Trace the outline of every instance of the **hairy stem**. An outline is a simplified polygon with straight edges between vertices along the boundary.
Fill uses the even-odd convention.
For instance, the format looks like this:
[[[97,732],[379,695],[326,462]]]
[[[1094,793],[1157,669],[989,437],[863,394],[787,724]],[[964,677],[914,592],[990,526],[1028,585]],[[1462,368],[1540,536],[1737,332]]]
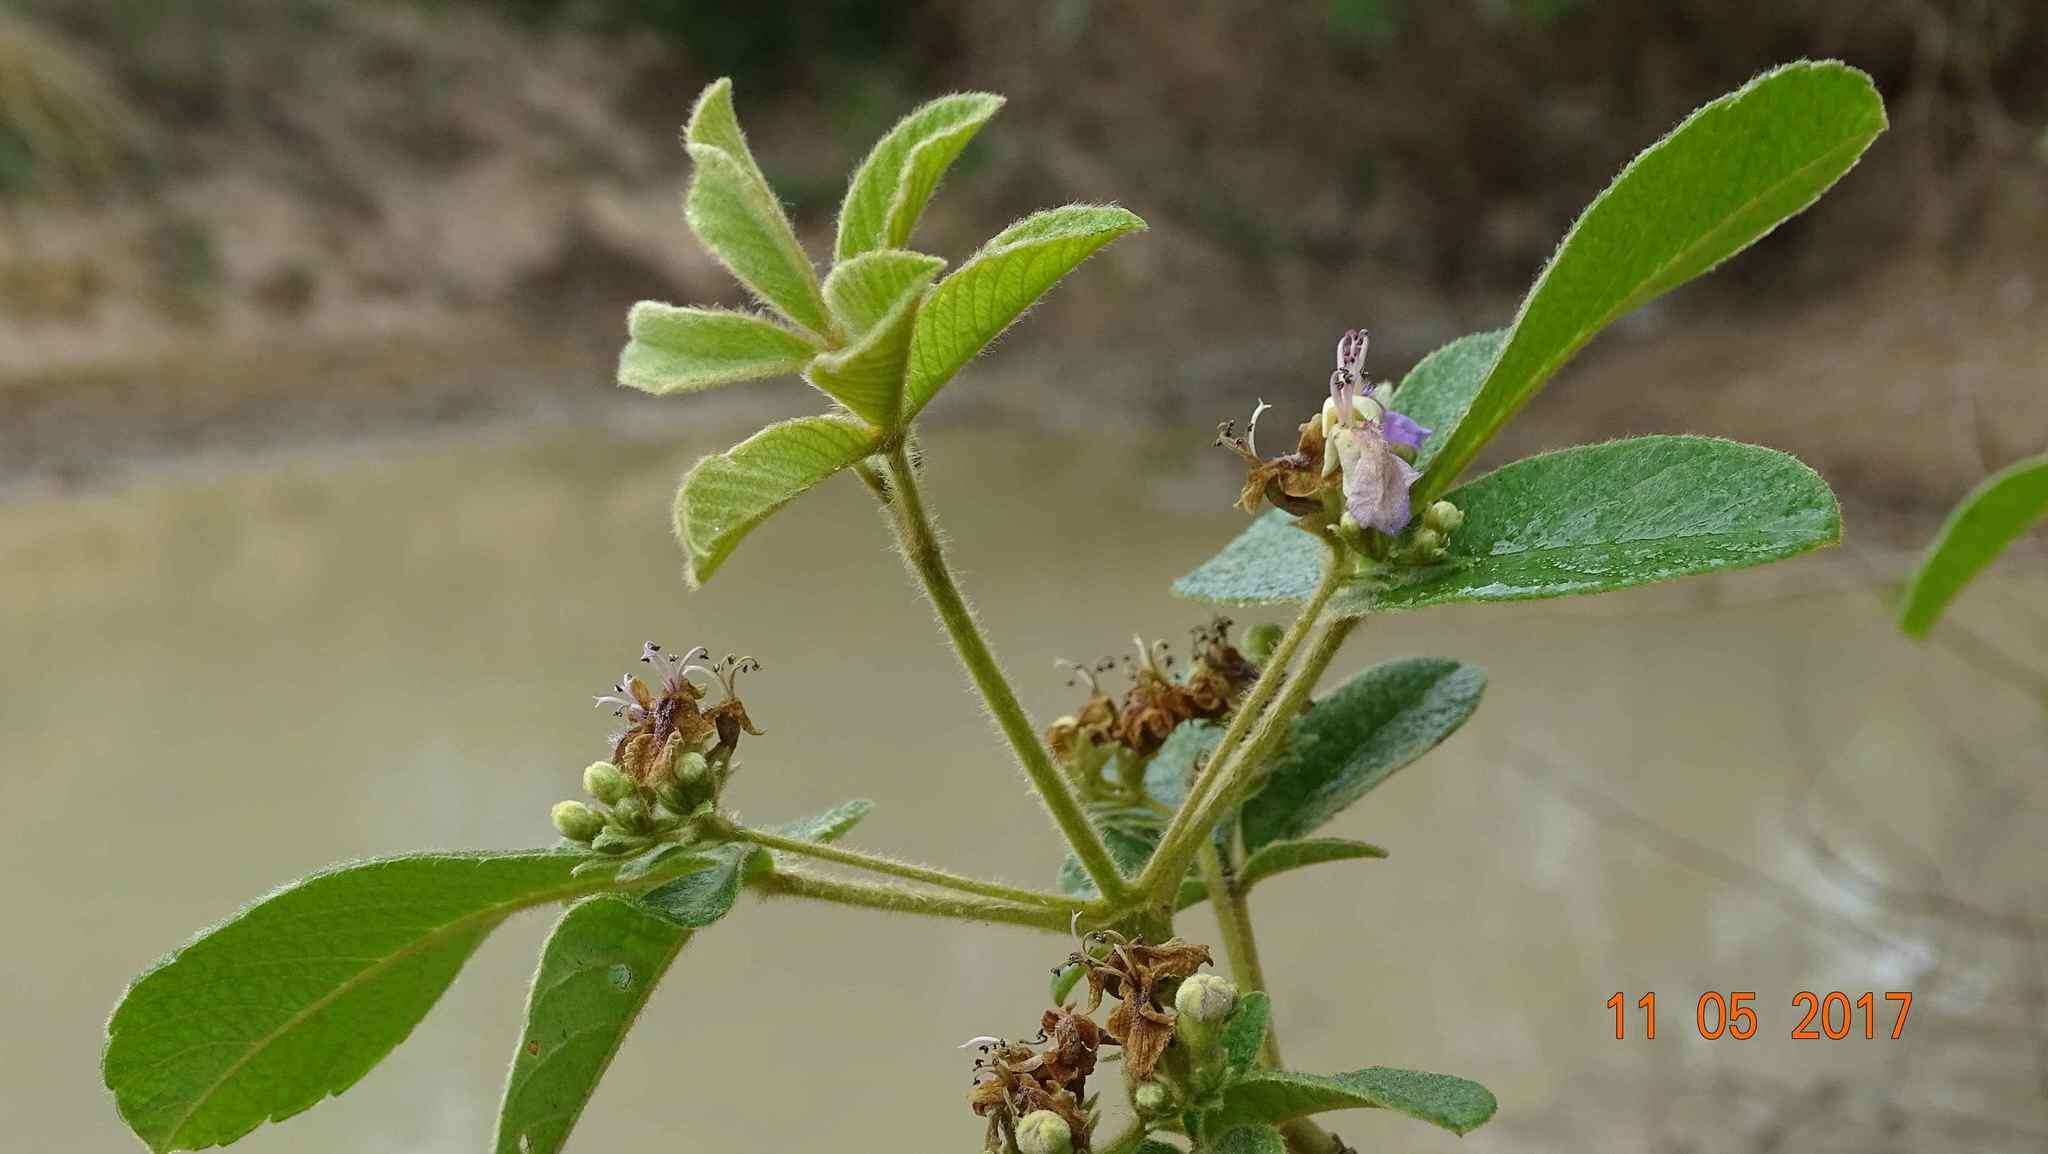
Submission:
[[[1073,912],[1086,909],[1090,904],[1088,899],[1009,885],[906,862],[885,856],[842,848],[818,842],[785,837],[761,830],[743,829],[737,834],[741,839],[766,847],[944,888],[1001,900]]]
[[[1197,860],[1208,891],[1210,903],[1215,914],[1233,978],[1242,993],[1267,990],[1246,896],[1212,840],[1205,839]],[[1263,1056],[1267,1065],[1279,1068],[1281,1061],[1275,1030],[1269,1024],[1264,1043]]]
[[[781,867],[748,883],[766,895],[798,897],[856,907],[927,916],[1018,925],[1061,933],[1068,932],[1070,915],[1062,910],[974,896],[944,893],[892,884],[838,878],[806,871]]]
[[[1098,890],[1110,903],[1120,902],[1130,891],[1102,840],[1050,755],[990,650],[947,565],[935,530],[927,513],[906,451],[900,442],[887,452],[888,477],[893,499],[889,502],[904,556],[918,576],[956,650],[1044,804]]]
[[[1195,846],[1209,834],[1207,824],[1196,824],[1198,812],[1270,701],[1289,677],[1288,664],[1319,618],[1322,609],[1341,581],[1344,557],[1333,551],[1326,560],[1324,573],[1314,593],[1274,649],[1260,675],[1241,702],[1216,746],[1190,785],[1185,797],[1162,834],[1158,849],[1134,885],[1140,893],[1168,892],[1168,886],[1177,888]],[[1169,866],[1169,856],[1178,863]]]

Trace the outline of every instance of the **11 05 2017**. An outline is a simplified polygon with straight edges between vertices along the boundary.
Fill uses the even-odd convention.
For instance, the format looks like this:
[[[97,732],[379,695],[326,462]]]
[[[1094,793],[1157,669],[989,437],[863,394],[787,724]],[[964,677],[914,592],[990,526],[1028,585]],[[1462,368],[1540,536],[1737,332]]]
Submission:
[[[1857,994],[1800,990],[1791,997],[1791,1016],[1797,1019],[1788,1036],[1794,1040],[1844,1040],[1856,1034],[1867,1040],[1903,1038],[1914,995],[1908,991],[1867,991]],[[1744,1041],[1757,1036],[1761,1026],[1755,1005],[1756,991],[1707,991],[1700,994],[1694,1004],[1693,1025],[1699,1036],[1712,1041],[1726,1037]],[[1605,1003],[1613,1014],[1614,1038],[1621,1041],[1633,1037],[1656,1039],[1659,1027],[1658,999],[1655,992],[1645,992],[1631,1002],[1626,992],[1618,991]]]

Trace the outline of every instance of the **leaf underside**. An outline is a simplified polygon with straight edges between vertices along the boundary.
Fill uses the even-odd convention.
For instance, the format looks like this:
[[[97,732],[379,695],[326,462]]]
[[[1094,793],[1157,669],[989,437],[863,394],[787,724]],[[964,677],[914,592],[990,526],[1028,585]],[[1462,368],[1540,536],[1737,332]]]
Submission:
[[[1247,1124],[1271,1124],[1326,1111],[1356,1108],[1387,1108],[1463,1135],[1490,1119],[1498,1106],[1493,1094],[1477,1082],[1453,1076],[1386,1067],[1371,1067],[1333,1076],[1255,1070],[1226,1090],[1223,1105],[1211,1115],[1209,1125],[1223,1127]]]
[[[851,418],[826,415],[791,420],[771,425],[726,452],[701,459],[684,478],[676,504],[677,532],[688,556],[688,576],[693,587],[701,585],[721,565],[747,533],[803,491],[874,453],[878,434]]]
[[[1900,611],[1900,628],[1910,636],[1925,636],[1954,597],[2017,538],[2048,514],[2048,453],[2018,461],[1981,482],[1950,514],[1906,588]]]
[[[629,340],[621,355],[617,377],[622,385],[657,395],[693,392],[729,383],[799,372],[819,350],[807,339],[766,319],[751,314],[712,309],[679,307],[642,301],[630,310],[628,320]]]
[[[874,249],[899,247],[906,244],[918,218],[944,172],[985,123],[1004,105],[1002,96],[971,91],[938,98],[915,109],[878,142],[854,174],[839,217],[835,256],[841,262]]]

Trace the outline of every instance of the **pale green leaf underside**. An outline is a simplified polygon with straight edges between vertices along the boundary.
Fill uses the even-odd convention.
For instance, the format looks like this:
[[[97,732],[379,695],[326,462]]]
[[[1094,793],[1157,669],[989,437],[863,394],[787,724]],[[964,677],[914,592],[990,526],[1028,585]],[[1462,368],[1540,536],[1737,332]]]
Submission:
[[[921,289],[945,267],[943,258],[911,251],[894,249],[869,252],[844,260],[835,266],[824,282],[823,291],[828,308],[848,333],[855,337],[865,334],[914,287]]]
[[[1109,241],[1146,226],[1138,216],[1116,206],[1074,205],[1038,213],[1007,228],[936,286],[920,311],[912,338],[905,418],[915,416],[962,366],[985,348],[1060,279]]]
[[[506,854],[421,854],[344,866],[308,877],[238,913],[159,964],[131,987],[109,1021],[103,1073],[125,1120],[153,1150],[197,1149],[234,1142],[266,1120],[282,1120],[350,1087],[411,1032],[491,930],[519,909],[599,891],[610,883],[570,876],[581,855],[538,851]]]
[[[815,271],[797,240],[782,207],[767,186],[723,148],[693,142],[687,146],[695,168],[685,203],[686,220],[699,239],[743,285],[794,323],[817,335],[829,334],[832,329]]]
[[[872,811],[873,803],[868,799],[859,798],[850,800],[822,813],[780,824],[770,831],[781,836],[800,840],[826,843],[835,842]]]
[[[501,1105],[494,1145],[496,1154],[554,1154],[561,1149],[642,1008],[691,935],[690,930],[627,899],[601,895],[576,904],[560,919],[546,945],[529,992],[524,1029],[513,1057]]]
[[[705,928],[726,916],[734,906],[749,868],[763,851],[742,843],[728,843],[702,853],[710,864],[649,890],[636,900],[645,909],[689,930]]]
[[[820,349],[809,340],[766,319],[749,314],[713,309],[674,306],[651,301],[635,304],[628,316],[629,340],[619,359],[618,383],[656,395],[692,392],[728,383],[798,372]]]
[[[1433,432],[1418,449],[1415,466],[1426,469],[1447,441],[1471,405],[1507,337],[1505,329],[1470,334],[1442,346],[1419,361],[1402,380],[1392,399],[1392,407]]]
[[[2016,462],[1981,482],[1950,514],[1905,591],[1900,614],[1900,626],[1909,636],[1924,636],[1938,620],[1948,603],[1982,570],[2022,534],[2048,514],[2048,453]]]
[[[1240,1125],[1225,1129],[1203,1142],[1203,1149],[1218,1154],[1286,1154],[1287,1148],[1284,1136],[1272,1126],[1258,1125]]]
[[[1143,869],[1164,830],[1164,818],[1158,813],[1148,808],[1111,802],[1089,802],[1086,807],[1092,821],[1101,833],[1105,846],[1120,872],[1127,878],[1136,877]],[[1080,896],[1097,896],[1098,890],[1071,849],[1064,857],[1058,872],[1058,882],[1063,893]]]
[[[1243,804],[1242,826],[1246,847],[1255,850],[1309,834],[1456,731],[1476,711],[1487,681],[1482,669],[1447,658],[1419,657],[1390,661],[1358,673],[1320,700],[1295,723],[1285,750],[1275,761],[1261,790]]]
[[[938,266],[930,264],[899,286],[895,300],[850,347],[818,356],[806,370],[806,379],[874,427],[893,430],[902,423],[905,370],[913,330],[930,278]]]
[[[1297,840],[1279,840],[1263,845],[1247,857],[1239,872],[1239,883],[1246,891],[1260,881],[1278,874],[1329,862],[1365,859],[1383,859],[1389,856],[1384,848],[1369,843],[1339,838],[1306,838]]]
[[[677,534],[688,556],[687,576],[693,586],[701,585],[722,564],[745,535],[783,505],[813,485],[871,455],[877,448],[877,432],[851,420],[830,415],[795,419],[771,425],[725,453],[704,457],[686,474],[676,501]]]
[[[1492,1093],[1476,1082],[1452,1076],[1386,1067],[1372,1067],[1333,1076],[1312,1075],[1278,1071],[1255,1071],[1226,1090],[1224,1104],[1210,1116],[1209,1126],[1225,1127],[1244,1124],[1271,1124],[1326,1111],[1356,1108],[1387,1108],[1463,1135],[1490,1119],[1498,1105]]]
[[[1254,990],[1243,993],[1225,1025],[1222,1041],[1229,1069],[1234,1073],[1241,1073],[1256,1064],[1269,1027],[1271,1001],[1267,992]]]
[[[1631,162],[1575,223],[1530,291],[1477,398],[1416,485],[1424,502],[1447,490],[1480,450],[1535,394],[1554,372],[1609,323],[1645,302],[1709,270],[1807,207],[1851,167],[1887,124],[1882,101],[1866,74],[1836,62],[1801,62],[1774,70],[1704,107]]]
[[[1683,576],[1761,564],[1838,542],[1841,516],[1833,494],[1814,472],[1788,455],[1760,447],[1698,436],[1650,436],[1568,449],[1515,462],[1446,494],[1466,515],[1442,564],[1397,573],[1397,586],[1379,591],[1360,584],[1346,585],[1331,602],[1333,612],[1397,611],[1459,601],[1502,601],[1600,593]],[[1313,595],[1327,552],[1320,542],[1275,510],[1264,515],[1216,556],[1174,584],[1176,594],[1231,604],[1297,602]]]
[[[913,110],[876,144],[854,175],[841,210],[834,254],[839,262],[874,249],[899,247],[906,243],[919,215],[946,169],[982,126],[1004,105],[1002,96],[972,92],[940,97]]]

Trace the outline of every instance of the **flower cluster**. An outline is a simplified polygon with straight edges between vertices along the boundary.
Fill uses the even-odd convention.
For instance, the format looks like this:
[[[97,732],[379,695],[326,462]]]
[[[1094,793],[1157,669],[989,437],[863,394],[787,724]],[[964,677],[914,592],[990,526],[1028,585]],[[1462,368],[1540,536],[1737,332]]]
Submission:
[[[1024,1144],[1037,1147],[1066,1145],[1068,1149],[1087,1149],[1093,1126],[1092,1105],[1085,1082],[1095,1069],[1102,1031],[1091,1019],[1063,1007],[1045,1010],[1036,1041],[1041,1048],[991,1037],[976,1038],[965,1044],[979,1050],[968,1100],[973,1113],[988,1120],[987,1149],[997,1151],[1017,1150],[1020,1128],[1026,1129]],[[1034,1119],[1040,1112],[1051,1113],[1059,1123]],[[1028,1118],[1034,1121],[1029,1127],[1021,1127]]]
[[[753,658],[730,655],[713,664],[701,646],[680,657],[664,653],[658,644],[647,642],[639,659],[653,671],[648,677],[626,673],[610,693],[595,700],[626,722],[627,728],[611,737],[612,760],[593,764],[584,772],[583,785],[597,805],[571,800],[558,803],[551,816],[562,836],[604,854],[634,853],[678,832],[693,818],[713,810],[734,768],[733,758],[742,733],[759,735],[737,693],[737,677],[760,667]],[[720,685],[724,699],[706,708],[703,690],[693,677]]]
[[[1221,719],[1229,714],[1259,674],[1259,668],[1229,641],[1230,619],[1218,616],[1208,625],[1194,630],[1194,658],[1183,675],[1173,672],[1177,662],[1163,641],[1136,641],[1136,660],[1125,659],[1130,685],[1118,702],[1103,689],[1099,675],[1117,667],[1107,659],[1090,667],[1065,662],[1089,688],[1089,697],[1075,714],[1061,717],[1047,731],[1047,741],[1058,759],[1098,771],[1110,748],[1119,748],[1140,764],[1156,752],[1178,725],[1191,719]]]
[[[1255,512],[1262,501],[1299,516],[1325,516],[1390,536],[1398,535],[1411,520],[1410,489],[1420,475],[1412,461],[1432,431],[1391,408],[1392,386],[1369,383],[1362,368],[1369,337],[1363,329],[1348,330],[1336,346],[1336,366],[1321,413],[1300,425],[1295,451],[1269,459],[1260,457],[1256,445],[1256,422],[1268,405],[1260,401],[1243,439],[1236,436],[1231,421],[1221,426],[1217,441],[1243,458],[1249,471],[1238,504],[1248,512]]]

